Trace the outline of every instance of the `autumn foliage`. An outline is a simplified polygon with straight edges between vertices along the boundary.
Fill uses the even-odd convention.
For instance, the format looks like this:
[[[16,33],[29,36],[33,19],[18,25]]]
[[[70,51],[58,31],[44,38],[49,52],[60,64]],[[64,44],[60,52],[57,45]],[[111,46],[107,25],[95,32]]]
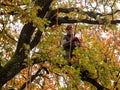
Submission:
[[[67,1],[61,0],[1,0],[0,3],[0,88],[3,90],[97,90],[95,89],[102,90],[116,90],[120,89],[120,24],[119,26],[120,20],[119,21],[120,12],[119,7],[120,3],[119,0],[65,0]],[[61,42],[62,38],[65,33],[65,28],[67,24],[71,24],[74,30],[74,34],[82,41],[80,47],[76,47],[72,54],[76,55],[70,59],[71,67],[64,58],[65,52],[61,46]]]

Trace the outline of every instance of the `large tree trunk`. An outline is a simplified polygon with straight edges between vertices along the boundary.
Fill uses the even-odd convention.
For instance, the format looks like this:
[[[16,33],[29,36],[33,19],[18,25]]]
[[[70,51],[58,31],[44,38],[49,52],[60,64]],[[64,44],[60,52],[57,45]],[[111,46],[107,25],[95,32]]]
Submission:
[[[28,45],[30,44],[31,37],[35,29],[35,27],[33,27],[32,23],[29,23],[25,25],[24,26],[20,36],[17,47],[15,54],[12,56],[11,60],[7,62],[7,63],[0,71],[0,87],[4,86],[2,85],[4,84],[18,73],[25,67],[23,63],[24,61],[27,57],[29,53],[29,51],[25,46],[25,44]],[[25,53],[27,52],[28,54]]]
[[[33,27],[33,23],[31,22],[30,22],[25,25],[24,26],[20,34],[19,40],[17,46],[15,53],[7,63],[1,70],[0,68],[0,88],[8,81],[11,79],[17,74],[24,68],[25,68],[24,64],[23,64],[25,59],[27,59],[29,52],[29,51],[37,45],[39,40],[39,38],[38,39],[38,40],[36,40],[36,36],[37,38],[38,36],[40,37],[42,34],[42,32],[38,31],[38,32],[35,37],[35,39],[34,38],[32,43],[31,40],[31,38],[33,34],[34,30],[35,32],[35,27]],[[38,16],[41,18],[43,18],[45,15],[47,11],[48,9],[49,11],[49,7],[53,0],[36,0],[36,3],[35,4],[41,7],[43,7],[43,9],[42,10],[38,10]],[[30,49],[26,48],[25,44],[26,45],[30,46],[30,48],[28,48]],[[36,41],[38,42],[36,44]]]

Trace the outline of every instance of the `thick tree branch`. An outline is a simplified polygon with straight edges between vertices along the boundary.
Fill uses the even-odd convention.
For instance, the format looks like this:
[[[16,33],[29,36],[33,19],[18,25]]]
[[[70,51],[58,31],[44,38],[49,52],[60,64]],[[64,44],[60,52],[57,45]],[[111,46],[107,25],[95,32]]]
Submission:
[[[58,18],[58,22],[59,24],[66,23],[81,23],[92,24],[96,24],[103,25],[107,22],[106,21],[105,19],[102,19],[98,21],[99,20],[94,20],[82,19],[80,20],[70,19],[67,17],[60,17]],[[109,23],[114,24],[116,24],[120,23],[120,20],[113,20]],[[53,24],[55,22],[54,20]]]
[[[41,8],[43,9],[41,11],[39,8],[37,16],[43,18],[49,9],[50,6],[53,0],[36,0],[35,4],[38,6],[43,7],[45,8]]]
[[[93,24],[102,24],[103,26],[103,23],[99,23],[99,21],[92,20],[82,19],[80,20],[70,19],[66,16],[67,17],[58,17],[58,24],[61,25],[63,23],[80,23]],[[50,26],[57,24],[56,23],[56,19],[54,17],[51,21]],[[115,24],[117,22],[111,22]]]
[[[40,70],[44,70],[48,73],[46,74],[49,74],[49,70],[48,72],[47,68],[43,67],[41,68],[39,68],[37,72],[33,75],[32,74],[31,79],[24,83],[20,89],[18,90],[24,90],[25,86],[26,88],[26,82],[28,84],[32,82],[36,77],[41,75],[42,77],[42,74],[38,74],[42,71]]]
[[[28,45],[30,44],[30,40],[35,29],[35,27],[33,27],[32,23],[29,23],[24,26],[22,31],[21,32],[18,43],[17,48],[14,55],[13,56],[10,61],[8,61],[6,65],[0,70],[0,89],[2,86],[3,85],[18,73],[24,68],[25,68],[24,64],[23,63],[25,59],[27,59],[29,52],[29,51],[25,46],[25,44]]]
[[[50,12],[55,14],[55,12],[56,14],[58,10],[60,14],[60,12],[65,13],[69,13],[75,11],[80,12],[82,11],[78,8],[71,7],[69,8],[58,8],[54,10],[51,10]],[[90,17],[99,15],[100,16],[105,16],[103,15],[105,14],[96,12],[90,11],[83,11],[82,10],[83,14],[88,14]],[[115,10],[117,11],[111,12],[105,15],[112,15],[120,12],[120,10]]]
[[[77,13],[81,13],[82,12],[84,16],[85,14],[91,17],[92,18],[96,19],[98,15],[99,16],[106,16],[104,15],[109,16],[107,15],[111,16],[109,15],[113,16],[111,15],[116,14],[120,12],[120,10],[115,10],[117,11],[111,12],[110,13],[103,15],[105,14],[91,11],[82,11],[78,8],[70,7],[72,8],[58,8],[54,10],[49,10],[49,14],[48,12],[47,17],[51,17],[51,18],[56,15],[57,11],[59,14],[60,12],[65,13],[69,13],[75,11],[77,11]]]
[[[37,31],[34,38],[33,39],[30,43],[30,49],[34,48],[40,41],[42,34],[43,33],[39,30],[37,30]]]
[[[58,17],[58,23],[59,25],[63,23],[82,23],[91,24],[95,24],[104,25],[106,23],[116,24],[120,23],[120,20],[112,20],[109,22],[108,23],[106,19],[102,19],[96,20],[97,16],[102,17],[100,16],[105,16],[104,14],[90,11],[84,12],[83,10],[83,15],[85,15],[85,14],[89,16],[91,19],[85,19],[78,20],[70,19],[66,16],[62,17]],[[59,9],[52,10],[48,10],[48,13],[46,15],[46,19],[47,17],[49,21],[50,19],[51,23],[50,26],[57,24],[56,23],[56,13],[61,13],[59,12],[65,13],[69,13],[75,11],[76,9],[78,13],[79,11],[79,9],[77,8],[57,8]],[[120,12],[120,10],[115,10],[117,11],[106,14],[107,15],[111,15],[112,17],[113,13],[115,14],[119,12]],[[93,21],[92,19],[93,17],[94,19]]]
[[[85,71],[81,71],[80,76],[81,76],[81,80],[86,81],[94,85],[97,89],[98,90],[109,90],[109,89],[104,87],[98,83],[95,79],[90,78],[89,73],[90,75],[90,72],[86,70]]]
[[[30,43],[31,38],[33,33],[35,29],[35,27],[33,27],[33,23],[31,22],[25,25],[24,26],[21,32],[18,43],[16,52],[19,52],[20,50],[23,46],[25,44],[29,45]]]
[[[36,75],[32,75],[31,80],[30,80],[26,82],[22,85],[19,90],[24,90],[25,86],[26,88],[26,83],[28,84],[34,80],[39,74],[41,70],[42,69],[38,69],[38,71],[34,74]]]
[[[25,45],[26,45],[30,46],[31,43],[32,47],[31,45],[32,49],[34,47],[33,45],[37,46],[35,45],[38,43],[35,43],[35,39],[34,38],[32,42],[30,42],[34,31],[35,31],[35,26],[34,28],[32,22],[30,22],[25,25],[24,26],[22,30],[19,38],[17,47],[15,53],[11,59],[1,70],[0,68],[0,88],[8,81],[12,78],[24,68],[25,68],[24,63],[23,65],[25,58],[26,60],[29,54],[30,48],[27,47],[27,49]],[[44,7],[43,8],[41,11],[41,12],[45,12],[40,14],[38,12],[39,17],[41,17],[41,18],[45,16],[46,13],[49,8],[50,4],[51,4],[52,0],[44,0],[40,1],[42,0],[36,0],[40,2],[39,3],[42,3],[40,4],[41,6],[41,7],[45,5],[48,5]],[[41,34],[36,34],[39,35]],[[37,35],[36,37],[38,37]]]

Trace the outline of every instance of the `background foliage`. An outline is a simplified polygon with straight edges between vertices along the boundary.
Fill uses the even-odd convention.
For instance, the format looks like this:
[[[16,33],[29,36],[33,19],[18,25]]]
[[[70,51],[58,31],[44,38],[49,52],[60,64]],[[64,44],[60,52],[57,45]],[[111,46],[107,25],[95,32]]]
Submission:
[[[0,85],[3,90],[13,89],[28,90],[60,90],[90,90],[101,89],[99,90],[105,89],[116,90],[120,88],[120,29],[119,22],[120,24],[119,18],[120,14],[119,10],[120,0],[70,0],[66,1],[60,0],[50,0],[50,5],[45,6],[48,0],[2,0],[0,2],[0,65],[1,81]],[[77,47],[74,51],[75,56],[71,60],[72,66],[69,66],[64,58],[65,51],[63,49],[61,45],[61,39],[65,33],[65,29],[66,25],[71,23],[73,25],[74,33],[77,34],[79,38],[83,39],[82,47]],[[15,71],[16,67],[14,65],[18,62],[25,67],[17,67],[18,72]],[[2,79],[5,75],[9,78],[5,82],[2,86]],[[40,30],[43,33],[36,38],[37,34]],[[30,38],[29,38],[30,32],[34,29],[33,33],[32,33]],[[40,39],[39,43],[35,44],[39,38]],[[26,39],[26,42],[24,42],[25,37],[31,40]],[[22,34],[23,30],[27,31]],[[31,25],[27,28],[26,25]],[[16,72],[14,75],[10,74]],[[22,36],[24,38],[21,40]],[[34,46],[32,49],[32,44]],[[27,44],[27,40],[29,41]]]

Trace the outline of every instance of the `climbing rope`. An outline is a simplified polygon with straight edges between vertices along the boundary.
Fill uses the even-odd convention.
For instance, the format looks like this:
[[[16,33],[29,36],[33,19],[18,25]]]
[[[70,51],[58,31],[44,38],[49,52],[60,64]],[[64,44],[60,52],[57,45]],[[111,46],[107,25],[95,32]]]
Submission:
[[[70,46],[69,57],[69,61],[71,61],[71,57],[72,51],[71,53],[72,49],[72,40],[71,42],[72,38],[76,35],[77,25],[79,24],[75,24],[75,27],[73,32],[73,36],[71,36],[70,41]],[[74,12],[76,8],[76,3],[75,1],[74,8]],[[75,19],[77,19],[76,15],[74,18]]]

